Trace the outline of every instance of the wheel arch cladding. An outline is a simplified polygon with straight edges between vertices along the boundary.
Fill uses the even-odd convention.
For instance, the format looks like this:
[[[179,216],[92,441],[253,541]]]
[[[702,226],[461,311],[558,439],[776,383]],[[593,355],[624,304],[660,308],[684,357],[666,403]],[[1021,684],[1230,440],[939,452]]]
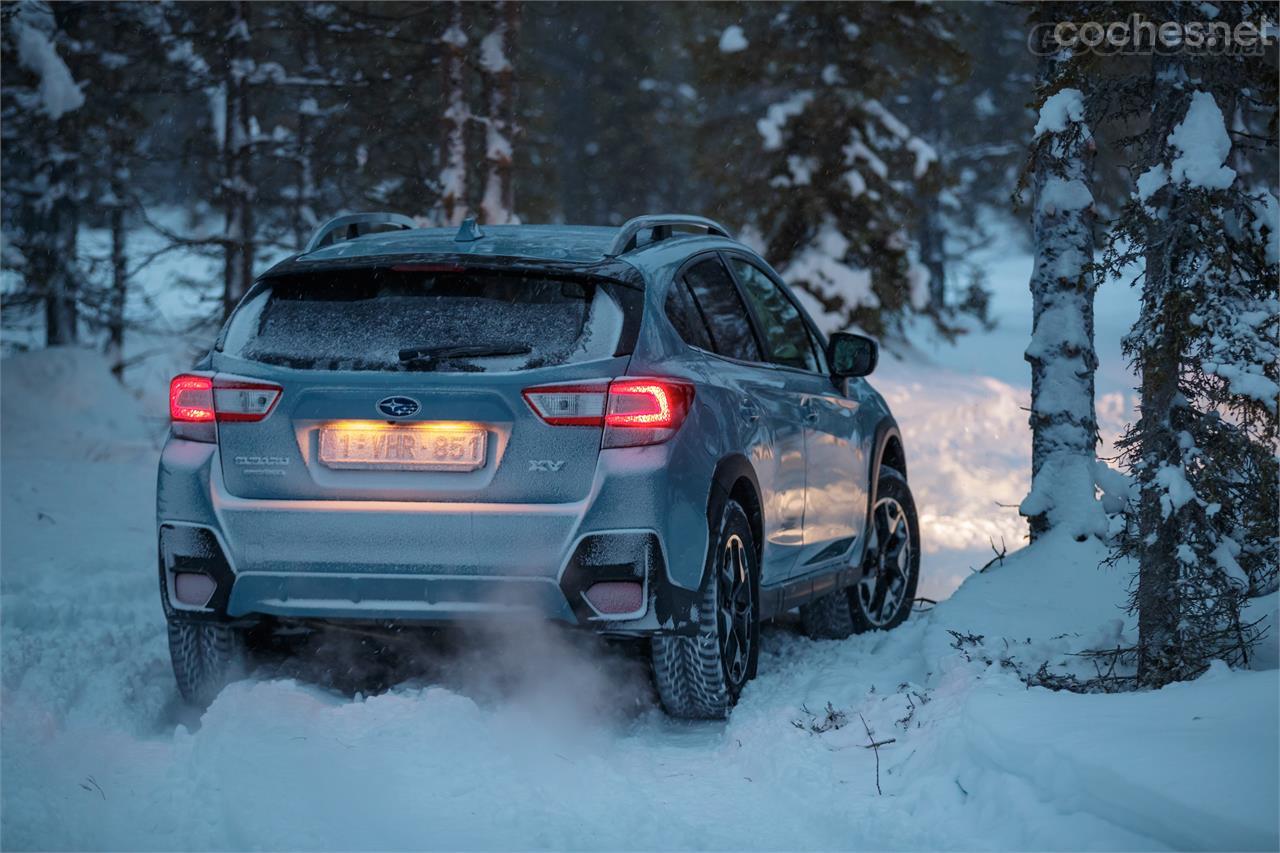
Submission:
[[[905,479],[907,475],[907,469],[905,453],[901,437],[895,425],[891,432],[887,432],[884,439],[883,448],[880,454],[880,465],[890,467],[902,474]]]
[[[735,454],[721,459],[715,470],[708,500],[707,513],[708,531],[714,530],[719,523],[726,502],[731,499],[737,501],[746,512],[750,523],[757,559],[760,555],[763,539],[763,521],[759,482],[754,470],[745,456]],[[712,547],[709,540],[708,557],[711,553]],[[708,566],[704,566],[704,581]]]
[[[882,467],[890,467],[902,474],[904,481],[907,477],[907,466],[904,446],[901,433],[895,420],[891,415],[886,415],[877,424],[874,436],[874,453],[869,471],[869,481],[867,493],[866,522],[869,527],[871,523],[872,509],[876,502],[880,472]]]

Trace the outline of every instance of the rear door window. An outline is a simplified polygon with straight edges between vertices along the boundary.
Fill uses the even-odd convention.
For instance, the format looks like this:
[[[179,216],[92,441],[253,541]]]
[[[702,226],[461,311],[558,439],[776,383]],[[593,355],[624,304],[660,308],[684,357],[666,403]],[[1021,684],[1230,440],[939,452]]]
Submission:
[[[221,351],[240,358],[301,369],[458,372],[513,371],[605,358],[613,354],[623,327],[624,311],[601,284],[580,280],[565,280],[475,272],[432,274],[373,270],[268,281],[232,315],[223,339]]]
[[[746,361],[761,361],[760,350],[751,327],[746,308],[730,275],[719,259],[712,257],[694,264],[685,271],[684,278],[705,317],[715,351],[722,355]]]
[[[779,285],[755,265],[735,257],[730,262],[760,322],[771,361],[785,366],[818,372],[819,366],[808,329],[797,307]]]
[[[668,319],[684,341],[691,345],[707,351],[715,351],[705,321],[684,280],[675,280],[671,285],[667,298],[665,308]]]

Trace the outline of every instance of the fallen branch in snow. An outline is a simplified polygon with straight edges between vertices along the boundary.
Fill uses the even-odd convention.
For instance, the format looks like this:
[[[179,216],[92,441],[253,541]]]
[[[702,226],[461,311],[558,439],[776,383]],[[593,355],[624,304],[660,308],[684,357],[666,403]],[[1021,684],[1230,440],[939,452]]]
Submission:
[[[92,776],[88,776],[87,779],[88,785],[81,781],[80,785],[84,790],[92,792],[96,790],[105,802],[106,799],[105,793],[100,786]]]
[[[828,731],[838,730],[847,724],[847,714],[835,708],[829,701],[826,706],[825,716],[820,722],[815,714],[802,704],[801,709],[810,718],[807,723],[798,719],[792,721],[793,726],[802,730],[807,730],[811,734],[821,734]]]
[[[859,717],[867,734],[869,742],[864,748],[872,749],[875,755],[876,779],[877,794],[882,796],[882,791],[880,783],[880,764],[878,751],[879,747],[896,742],[896,738],[891,738],[880,741],[876,741],[863,715],[859,712]]]
[[[1002,535],[1002,541],[1001,548],[997,550],[992,539],[990,544],[995,556],[975,572],[977,573],[983,573],[994,564],[998,564],[1002,565],[1007,553],[1007,546]]]

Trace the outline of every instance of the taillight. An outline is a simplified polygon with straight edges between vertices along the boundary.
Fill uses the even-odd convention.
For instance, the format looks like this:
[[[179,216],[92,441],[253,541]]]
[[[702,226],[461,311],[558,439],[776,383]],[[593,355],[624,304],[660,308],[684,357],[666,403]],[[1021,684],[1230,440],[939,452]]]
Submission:
[[[169,395],[171,421],[183,423],[196,423],[213,422],[215,418],[213,390],[213,383],[211,377],[191,375],[178,375],[171,380]]]
[[[537,415],[548,424],[559,426],[597,426],[603,423],[608,386],[603,384],[592,384],[539,386],[522,391],[526,401]]]
[[[171,423],[176,436],[199,441],[215,441],[214,422],[250,422],[262,420],[271,412],[281,395],[281,387],[273,384],[195,374],[182,374],[171,379],[169,395]]]
[[[602,446],[606,448],[656,444],[667,440],[679,429],[689,410],[694,390],[691,384],[674,380],[643,377],[624,377],[612,381],[607,386],[596,383],[542,386],[527,389],[522,393],[533,411],[548,424],[556,426],[604,426]]]
[[[262,420],[271,412],[279,398],[282,390],[279,386],[272,384],[219,379],[215,377],[213,384],[213,393],[216,419],[221,422],[250,422]]]

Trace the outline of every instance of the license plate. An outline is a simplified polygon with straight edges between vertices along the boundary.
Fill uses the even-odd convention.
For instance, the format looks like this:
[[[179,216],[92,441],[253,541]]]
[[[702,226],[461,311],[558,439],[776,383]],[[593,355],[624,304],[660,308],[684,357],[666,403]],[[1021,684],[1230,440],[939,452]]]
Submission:
[[[479,469],[485,465],[487,433],[484,429],[433,424],[409,425],[343,425],[321,427],[319,456],[322,463],[334,469],[363,469],[464,472]]]

